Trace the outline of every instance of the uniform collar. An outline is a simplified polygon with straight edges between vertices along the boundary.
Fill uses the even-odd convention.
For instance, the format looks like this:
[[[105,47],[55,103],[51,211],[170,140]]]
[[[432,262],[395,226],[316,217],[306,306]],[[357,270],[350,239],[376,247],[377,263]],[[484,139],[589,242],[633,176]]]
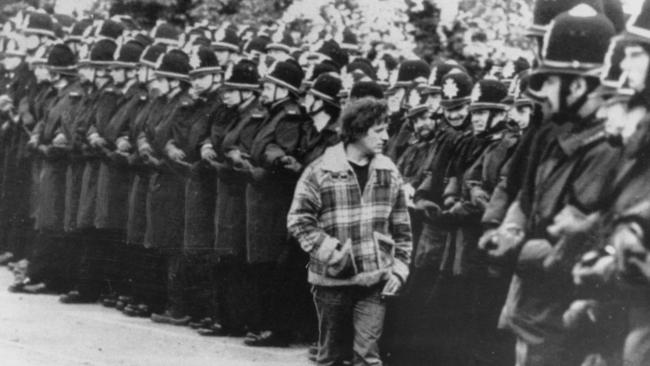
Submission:
[[[582,147],[587,146],[602,139],[606,138],[607,135],[602,121],[594,119],[590,121],[586,119],[579,122],[580,129],[573,129],[560,133],[557,137],[559,145],[567,156],[571,156],[581,149]]]

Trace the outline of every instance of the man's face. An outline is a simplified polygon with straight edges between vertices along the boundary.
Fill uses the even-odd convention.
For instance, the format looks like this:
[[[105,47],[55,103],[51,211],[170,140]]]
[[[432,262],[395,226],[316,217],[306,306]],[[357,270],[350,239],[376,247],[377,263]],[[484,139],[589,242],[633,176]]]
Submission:
[[[223,100],[223,102],[228,106],[232,106],[230,107],[237,105],[241,103],[241,95],[239,91],[233,89],[229,89],[224,92],[222,96]]]
[[[552,114],[558,113],[560,110],[560,101],[561,79],[558,75],[552,75],[545,78],[538,95],[544,99],[545,99],[546,109]]]
[[[193,77],[191,80],[192,87],[197,94],[200,94],[208,90],[212,87],[213,83],[213,75],[211,74],[206,74],[201,76]]]
[[[622,102],[607,103],[599,108],[597,117],[604,118],[605,122],[604,126],[607,133],[610,135],[623,137],[623,131],[625,128],[627,123],[626,112],[626,103]]]
[[[18,57],[8,56],[3,59],[2,62],[6,70],[12,71],[16,69],[22,62],[22,58]]]
[[[304,99],[302,103],[308,113],[313,115],[316,111],[320,110],[323,106],[323,102],[321,99],[317,98],[312,94],[310,93],[306,93],[304,97]]]
[[[421,138],[426,138],[431,135],[435,128],[435,121],[426,113],[416,117],[413,125],[415,133]]]
[[[440,102],[442,98],[441,94],[437,93],[433,94],[429,94],[425,102],[428,107],[430,112],[434,113],[438,111],[440,107]]]
[[[155,87],[161,95],[165,95],[169,93],[171,88],[170,85],[168,78],[160,77],[156,79]]]
[[[312,106],[314,105],[315,101],[315,97],[310,93],[306,93],[304,97],[304,99],[302,103],[307,112],[311,112]]]
[[[94,70],[92,67],[88,66],[80,66],[78,70],[79,77],[82,82],[87,82],[91,83],[94,82],[94,76],[95,78]]]
[[[355,142],[361,151],[365,153],[368,156],[373,156],[382,153],[387,142],[389,137],[387,132],[388,124],[384,121],[379,123],[372,126],[368,131],[362,138]]]
[[[150,78],[151,72],[150,68],[146,66],[140,66],[138,69],[137,74],[138,80],[139,82],[144,84],[148,82]]]
[[[43,65],[39,65],[34,68],[34,74],[38,83],[49,81],[53,78],[52,77],[48,69]]]
[[[230,56],[230,52],[225,50],[218,50],[214,52],[219,62],[219,64],[225,67],[229,62]]]
[[[488,125],[490,117],[490,111],[487,109],[483,109],[479,110],[471,111],[471,120],[474,133],[478,134],[487,130],[489,126]]]
[[[110,74],[108,70],[107,69],[102,67],[97,67],[99,68],[95,68],[95,81],[98,82],[103,82],[109,79],[110,78]]]
[[[110,76],[113,80],[113,81],[116,86],[120,86],[126,83],[126,72],[124,68],[114,68],[110,70]]]
[[[408,107],[413,107],[419,105],[421,101],[422,97],[416,88],[414,88],[409,91],[408,96],[405,101]]]
[[[399,111],[402,105],[402,102],[405,96],[406,92],[404,88],[398,88],[392,95],[388,96],[388,100],[387,101],[389,110],[391,113],[395,113]]]
[[[627,82],[630,87],[637,91],[641,91],[645,88],[645,84],[648,73],[648,68],[650,61],[650,56],[643,47],[636,45],[632,46],[629,46],[624,49],[624,58],[621,62],[621,69],[627,76]]]
[[[273,83],[268,82],[264,82],[263,84],[263,88],[261,96],[261,99],[263,103],[272,103],[276,100],[277,96],[277,91],[276,93],[277,86]]]
[[[515,122],[516,122],[520,129],[524,130],[529,126],[530,120],[532,113],[532,107],[527,105],[522,106],[513,106],[509,111],[509,118]]]
[[[443,113],[445,118],[449,124],[453,127],[460,127],[463,123],[469,113],[469,103],[465,103],[457,107],[451,108],[443,108]]]
[[[31,34],[25,37],[25,46],[28,51],[33,51],[37,49],[41,44],[42,41],[40,36],[33,34]]]

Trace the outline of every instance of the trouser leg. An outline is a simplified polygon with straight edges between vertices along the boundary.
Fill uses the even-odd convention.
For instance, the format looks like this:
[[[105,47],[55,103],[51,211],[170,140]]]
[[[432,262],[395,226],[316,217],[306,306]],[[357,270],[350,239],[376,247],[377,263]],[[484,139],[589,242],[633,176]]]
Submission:
[[[101,240],[96,230],[92,229],[88,229],[81,233],[84,249],[80,262],[78,291],[85,297],[91,299],[97,299],[101,293],[105,286],[104,279],[104,273],[103,268],[106,261],[106,257],[110,251],[106,247],[106,243]]]
[[[211,301],[210,296],[211,289],[210,284],[211,259],[209,255],[196,253],[189,253],[184,255],[183,259],[185,263],[186,274],[185,289],[185,294],[187,301],[187,313],[194,319],[201,319],[209,315],[209,305]]]
[[[338,366],[349,360],[352,354],[353,320],[353,301],[349,293],[349,288],[341,288],[314,286],[313,293],[314,302],[318,319],[318,328],[319,332],[317,362],[318,365],[329,366]]]
[[[166,254],[167,276],[167,307],[171,315],[175,317],[181,317],[186,315],[186,311],[184,291],[184,265],[182,255],[179,253],[172,253],[167,255]]]
[[[63,234],[49,231],[40,231],[30,257],[30,263],[27,271],[27,275],[33,283],[43,282],[47,284],[49,289],[57,292],[62,291],[68,286],[67,265],[68,258],[71,252],[70,248],[65,244]]]
[[[309,285],[304,276],[305,266],[308,261],[308,255],[302,250],[297,242],[291,242],[275,269],[274,281],[270,286],[273,290],[270,294],[270,298],[268,302],[270,311],[270,328],[279,336],[290,342],[297,334],[303,340],[312,340],[316,338],[317,321]]]
[[[167,293],[165,286],[166,267],[164,261],[164,257],[155,249],[141,247],[137,247],[136,263],[133,274],[133,295],[136,302],[148,305],[153,312],[161,313],[164,309]]]
[[[386,306],[381,298],[381,286],[374,286],[370,288],[361,288],[355,289],[361,294],[356,299],[353,310],[354,341],[353,342],[353,365],[357,366],[382,365],[382,362],[379,351],[379,339],[381,338],[386,310]]]
[[[258,317],[262,317],[261,310],[257,305],[252,287],[251,272],[247,270],[247,266],[243,259],[231,257],[221,257],[217,265],[217,274],[218,280],[217,293],[219,308],[219,316],[217,320],[226,330],[237,334],[242,333],[247,328],[252,327]]]

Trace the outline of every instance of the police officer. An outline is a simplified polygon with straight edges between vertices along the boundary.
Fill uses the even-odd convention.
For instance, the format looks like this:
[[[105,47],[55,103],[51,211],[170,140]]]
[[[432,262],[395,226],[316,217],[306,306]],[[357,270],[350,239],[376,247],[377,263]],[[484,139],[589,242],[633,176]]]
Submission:
[[[126,231],[127,235],[127,242],[133,254],[133,260],[131,264],[132,293],[130,298],[121,298],[116,304],[116,308],[121,309],[127,316],[149,317],[152,311],[162,311],[165,301],[164,278],[165,274],[160,263],[161,259],[158,250],[144,243],[147,219],[146,208],[146,200],[150,177],[154,169],[146,163],[138,148],[138,140],[147,125],[152,121],[164,118],[166,111],[167,102],[166,95],[161,95],[157,88],[157,79],[154,74],[157,61],[164,53],[167,47],[163,44],[147,46],[140,58],[138,65],[138,81],[146,89],[146,94],[140,95],[140,101],[143,105],[134,117],[124,134],[119,138],[129,142],[130,146],[128,159],[132,182],[128,193],[128,207]]]
[[[190,318],[187,314],[183,294],[184,289],[182,251],[184,223],[184,191],[185,183],[182,171],[175,163],[179,159],[169,142],[172,127],[188,116],[194,103],[188,94],[190,65],[188,55],[178,49],[171,49],[161,58],[154,74],[158,80],[158,88],[168,104],[163,118],[149,120],[138,140],[139,152],[154,169],[147,193],[147,224],[145,236],[145,246],[159,248],[163,255],[167,276],[166,280],[167,294],[165,311],[151,314],[152,321],[182,325],[188,323]]]
[[[84,131],[84,138],[81,143],[81,151],[85,161],[81,181],[81,185],[76,222],[76,228],[80,233],[84,248],[79,271],[79,280],[75,289],[60,297],[60,301],[64,303],[93,302],[97,300],[104,289],[110,291],[110,285],[107,280],[105,271],[107,267],[106,258],[110,258],[111,254],[110,246],[115,238],[107,238],[103,241],[103,236],[98,233],[94,224],[97,200],[97,181],[102,158],[107,144],[104,134],[112,116],[117,110],[119,106],[120,96],[119,90],[112,85],[109,69],[117,47],[116,43],[110,39],[102,39],[93,45],[86,66],[90,67],[86,70],[92,73],[92,77],[97,93],[92,112],[87,115],[87,120],[81,122],[76,129]]]
[[[273,293],[280,284],[272,280],[277,276],[276,267],[281,254],[287,249],[286,217],[290,204],[294,187],[302,168],[298,155],[298,148],[301,125],[305,121],[298,100],[298,92],[304,75],[300,67],[293,59],[276,63],[272,71],[263,78],[262,100],[270,112],[254,140],[251,149],[251,155],[253,166],[263,168],[261,174],[257,173],[247,187],[246,197],[247,203],[247,261],[255,266],[253,270],[257,279],[255,306],[259,306],[263,319],[262,324],[255,329],[258,333],[249,334],[245,343],[253,345],[265,345],[286,346],[289,340],[267,330],[275,328],[272,322],[276,319],[269,304]]]
[[[517,264],[501,319],[517,336],[517,359],[527,363],[533,358],[547,364],[569,364],[580,363],[584,357],[584,344],[562,329],[562,314],[571,302],[572,283],[559,274],[558,267],[542,265],[556,249],[564,246],[561,239],[578,217],[587,216],[600,208],[604,197],[609,196],[609,182],[619,157],[619,151],[606,142],[602,123],[592,116],[598,105],[587,98],[599,83],[586,72],[602,63],[610,39],[614,34],[614,28],[609,20],[589,6],[582,4],[556,17],[544,41],[545,54],[540,66],[534,73],[532,81],[539,82],[541,95],[546,98],[553,122],[541,127],[534,139],[527,169],[535,169],[536,173],[529,184],[525,183],[517,201],[512,206],[503,224],[508,230],[508,237],[496,235],[497,248],[492,253],[507,253],[514,248],[520,249]],[[586,30],[579,33],[566,32],[578,28]],[[539,269],[544,273],[544,281],[539,281]]]
[[[387,146],[387,154],[393,161],[397,161],[407,146],[412,133],[411,127],[408,123],[404,123],[404,118],[409,108],[421,104],[422,95],[419,94],[418,85],[426,83],[430,73],[430,66],[421,60],[407,60],[402,63],[399,68],[396,81],[387,92],[389,103],[391,110],[391,119],[388,132],[391,137]]]
[[[507,160],[517,142],[517,134],[509,130],[507,123],[507,105],[502,102],[507,94],[507,88],[502,82],[495,80],[481,80],[474,85],[470,109],[474,138],[459,142],[458,150],[459,156],[448,172],[456,176],[450,179],[450,187],[456,190],[445,194],[453,194],[455,202],[453,206],[441,214],[441,220],[454,228],[449,234],[445,252],[450,254],[443,256],[442,273],[449,273],[453,279],[458,279],[461,287],[470,301],[464,300],[462,295],[454,301],[470,321],[466,323],[470,331],[464,334],[464,342],[469,342],[473,352],[472,357],[482,364],[504,364],[511,363],[510,357],[514,343],[509,334],[496,331],[497,319],[506,294],[509,278],[491,278],[487,272],[487,263],[477,246],[481,233],[480,219],[494,187],[499,182],[499,174],[502,166]]]
[[[38,54],[42,57],[45,53],[48,46],[54,38],[52,19],[48,14],[30,13],[25,18],[23,24],[18,24],[18,31],[25,37],[24,42],[10,42],[9,51],[10,58],[5,62],[13,72],[13,79],[8,88],[8,93],[13,103],[16,115],[5,131],[4,159],[3,168],[4,175],[3,189],[4,207],[9,210],[6,229],[8,246],[13,247],[15,252],[19,253],[18,258],[29,255],[35,234],[33,227],[35,216],[35,200],[37,189],[35,185],[40,170],[38,164],[33,157],[27,146],[29,136],[37,121],[34,116],[36,104],[34,102],[37,94],[44,90],[37,87],[37,82],[34,74],[27,60]],[[18,271],[22,277],[27,264],[22,264],[23,271]],[[35,148],[35,142],[31,142],[31,148]]]
[[[107,277],[111,279],[113,292],[101,300],[105,306],[114,306],[117,300],[118,295],[128,294],[127,283],[126,263],[129,258],[126,254],[126,222],[128,206],[123,203],[127,201],[131,178],[128,168],[128,154],[132,146],[126,134],[134,117],[144,104],[141,99],[145,92],[137,79],[137,63],[143,51],[143,45],[134,41],[130,41],[117,48],[115,55],[115,59],[110,65],[110,73],[113,85],[119,93],[118,107],[102,133],[106,143],[102,148],[104,154],[99,167],[97,182],[97,201],[94,224],[97,229],[102,230],[102,236],[110,239],[111,248],[107,265]]]
[[[208,133],[213,118],[223,106],[220,94],[223,72],[214,53],[207,46],[195,46],[190,58],[190,64],[194,67],[189,73],[191,85],[190,94],[194,100],[193,109],[187,117],[177,120],[171,127],[170,141],[167,142],[167,156],[180,167],[185,169],[185,213],[183,243],[183,249],[186,272],[186,301],[188,305],[188,313],[195,321],[204,318],[209,314],[211,257],[215,231],[214,223],[216,194],[215,172],[212,166],[201,160],[200,147]]]
[[[428,311],[424,312],[422,319],[413,322],[418,325],[412,333],[413,344],[418,350],[423,362],[429,362],[434,357],[439,357],[449,363],[456,362],[453,358],[457,353],[448,351],[451,340],[447,335],[455,329],[447,316],[455,309],[456,305],[444,300],[451,295],[448,287],[440,286],[440,268],[449,228],[439,220],[443,209],[451,207],[445,205],[443,194],[448,181],[444,180],[449,167],[454,161],[454,152],[460,141],[471,137],[471,122],[469,112],[473,83],[469,75],[458,69],[453,69],[441,78],[443,122],[438,127],[440,133],[426,160],[427,174],[419,187],[415,187],[414,204],[415,210],[424,216],[422,230],[414,256],[414,271],[410,289],[406,292],[407,296],[413,296],[417,299],[416,303],[424,303]],[[435,339],[436,348],[425,348],[418,339]]]
[[[588,313],[614,307],[615,311],[609,311],[595,321],[595,333],[587,333],[599,348],[592,350],[609,362],[622,362],[631,365],[643,365],[649,362],[647,334],[649,329],[646,292],[648,281],[648,257],[647,224],[648,220],[647,199],[647,181],[650,171],[643,155],[648,146],[649,127],[647,94],[649,73],[644,61],[649,55],[650,40],[645,32],[650,26],[647,19],[650,12],[650,4],[646,0],[639,14],[632,19],[621,36],[612,39],[605,67],[601,75],[602,87],[610,94],[608,117],[616,128],[607,130],[617,136],[615,142],[623,145],[624,153],[616,177],[610,182],[614,187],[611,200],[591,227],[598,235],[590,236],[583,245],[594,248],[591,252],[586,253],[573,269],[574,282],[585,296],[573,302],[563,319],[576,319],[571,323],[579,325]],[[625,341],[613,345],[611,339],[619,335],[622,329],[625,336]],[[611,107],[625,102],[625,109]],[[603,329],[609,329],[607,338],[602,336]],[[626,311],[623,318],[614,316],[622,311]],[[617,110],[624,113],[611,113]]]
[[[12,289],[16,290],[21,289],[27,292],[40,292],[49,290],[62,291],[66,285],[65,245],[62,241],[65,180],[65,140],[59,136],[59,130],[63,124],[69,123],[71,117],[68,110],[73,108],[75,100],[67,94],[76,90],[72,80],[76,61],[71,51],[62,45],[56,45],[50,52],[47,61],[53,66],[60,63],[62,73],[55,73],[53,79],[50,73],[44,78],[38,70],[44,66],[41,59],[32,61],[41,90],[35,99],[38,103],[34,114],[39,121],[32,132],[31,141],[36,143],[41,162],[37,186],[38,207],[36,219],[36,227],[38,234],[32,250],[26,281]],[[39,281],[42,285],[35,291],[38,286]],[[29,280],[34,284],[28,285]]]
[[[216,260],[213,272],[212,284],[214,300],[212,304],[212,324],[199,330],[199,334],[217,336],[229,335],[234,336],[244,336],[247,326],[259,324],[261,313],[249,300],[255,296],[253,277],[246,263],[246,231],[247,227],[246,198],[246,184],[260,169],[252,166],[250,153],[254,139],[267,115],[266,109],[262,106],[259,97],[259,77],[256,63],[245,59],[240,61],[232,68],[232,74],[225,80],[223,88],[223,102],[227,109],[217,116],[219,120],[215,120],[210,140],[200,148],[203,159],[217,169],[217,193],[215,218],[216,234],[214,238],[214,255]]]

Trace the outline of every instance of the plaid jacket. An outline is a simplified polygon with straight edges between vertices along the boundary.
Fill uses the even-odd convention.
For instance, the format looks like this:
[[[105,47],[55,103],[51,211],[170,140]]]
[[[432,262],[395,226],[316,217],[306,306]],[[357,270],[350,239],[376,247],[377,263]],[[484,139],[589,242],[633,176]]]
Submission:
[[[383,281],[391,271],[404,282],[408,276],[412,245],[411,229],[402,179],[396,167],[386,156],[376,155],[370,163],[367,186],[362,195],[352,167],[348,164],[343,144],[338,144],[327,149],[323,155],[306,168],[297,184],[288,218],[288,231],[298,239],[302,248],[310,254],[308,281],[313,284],[325,286],[356,285],[368,286]],[[336,251],[344,256],[340,263],[331,266],[327,264],[329,258]]]

